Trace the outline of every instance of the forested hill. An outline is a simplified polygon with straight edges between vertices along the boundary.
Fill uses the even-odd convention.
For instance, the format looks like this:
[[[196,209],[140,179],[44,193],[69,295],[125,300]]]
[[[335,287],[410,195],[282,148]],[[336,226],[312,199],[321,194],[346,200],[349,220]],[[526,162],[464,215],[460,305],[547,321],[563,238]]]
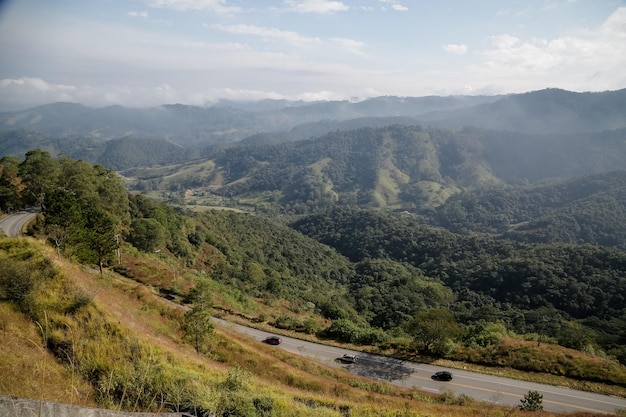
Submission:
[[[541,330],[543,317],[550,317],[549,328],[542,331],[558,333],[568,320],[574,319],[595,329],[602,344],[620,350],[626,341],[626,323],[617,317],[626,317],[626,277],[622,274],[626,267],[626,255],[620,251],[596,247],[558,244],[522,244],[483,235],[462,236],[424,225],[410,216],[396,216],[370,211],[345,208],[326,211],[295,222],[292,227],[304,234],[332,247],[356,263],[373,258],[406,263],[418,268],[427,276],[440,279],[455,292],[456,299],[453,308],[458,316],[473,322],[483,320],[501,320],[516,331]]]
[[[432,219],[434,223],[455,232],[465,232],[469,231],[498,234],[510,239],[529,242],[545,242],[584,243],[625,248],[626,236],[626,171],[616,171],[603,174],[579,177],[563,181],[534,185],[501,187],[499,188],[468,190],[453,196],[437,209]]]
[[[395,208],[411,210],[427,207],[436,207],[461,190],[535,182],[548,179],[577,177],[623,169],[623,161],[626,157],[626,130],[575,136],[534,136],[469,129],[458,131],[397,125],[383,128],[364,128],[348,131],[337,131],[315,139],[270,145],[243,145],[225,148],[206,160],[164,168],[125,170],[124,175],[134,180],[135,187],[166,192],[192,190],[202,193],[209,193],[236,200],[246,199],[259,207],[270,206],[272,210],[302,214],[335,204]]]
[[[459,109],[444,113],[435,112],[420,119],[430,121],[432,125],[459,128],[470,126],[492,130],[529,133],[527,134],[569,134],[587,132],[596,132],[625,128],[626,89],[596,93],[578,93],[557,89],[546,89],[528,93],[509,95],[495,102]]]
[[[84,264],[98,266],[102,274],[109,268],[181,299],[193,296],[190,288],[203,281],[215,289],[215,304],[227,311],[255,315],[256,319],[280,328],[303,331],[346,342],[372,345],[387,349],[394,343],[401,348],[466,360],[468,351],[481,358],[481,348],[491,350],[503,336],[526,334],[536,339],[536,334],[567,347],[592,352],[599,350],[626,363],[626,302],[626,254],[612,249],[580,245],[515,243],[480,234],[460,235],[419,222],[416,215],[342,207],[303,218],[290,227],[249,213],[221,210],[193,214],[158,203],[140,195],[126,193],[123,180],[110,170],[66,157],[55,159],[41,150],[30,151],[23,160],[4,158],[0,160],[1,211],[12,211],[37,204],[42,210],[30,232],[53,245],[58,252]],[[526,360],[519,367],[540,372],[556,372],[553,367]],[[425,336],[419,324],[434,322],[437,327],[435,336]],[[594,374],[592,380],[610,380],[623,385],[625,377]],[[3,283],[12,284],[15,277],[29,277],[6,268]],[[119,239],[123,242],[124,264],[119,265]],[[10,292],[23,301],[23,291]]]

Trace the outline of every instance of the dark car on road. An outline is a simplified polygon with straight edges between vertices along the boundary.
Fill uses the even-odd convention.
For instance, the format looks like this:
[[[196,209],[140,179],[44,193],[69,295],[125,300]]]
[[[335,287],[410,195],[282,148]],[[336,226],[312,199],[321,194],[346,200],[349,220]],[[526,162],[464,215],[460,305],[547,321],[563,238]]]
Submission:
[[[265,344],[266,343],[272,345],[278,345],[282,343],[282,339],[280,337],[276,336],[269,336],[264,339]]]
[[[441,381],[449,381],[453,379],[453,375],[451,372],[445,371],[439,371],[434,374],[430,377],[434,380]]]

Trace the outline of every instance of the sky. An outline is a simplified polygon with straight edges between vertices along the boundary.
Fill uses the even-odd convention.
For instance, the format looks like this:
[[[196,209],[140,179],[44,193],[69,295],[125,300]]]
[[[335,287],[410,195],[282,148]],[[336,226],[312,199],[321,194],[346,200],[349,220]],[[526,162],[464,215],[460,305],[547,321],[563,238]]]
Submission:
[[[376,96],[483,95],[518,93],[556,87],[576,92],[626,89],[626,0],[135,0],[0,0],[0,111],[14,111],[57,101],[74,102],[96,107],[113,105],[144,107],[168,104],[210,105],[222,99],[237,100],[283,99],[294,100],[359,100]]]

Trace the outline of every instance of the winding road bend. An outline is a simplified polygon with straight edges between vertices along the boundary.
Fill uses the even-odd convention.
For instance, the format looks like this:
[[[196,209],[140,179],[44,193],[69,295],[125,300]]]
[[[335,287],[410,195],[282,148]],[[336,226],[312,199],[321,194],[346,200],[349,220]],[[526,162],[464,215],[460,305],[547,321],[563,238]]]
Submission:
[[[35,217],[37,213],[34,211],[28,211],[24,210],[14,214],[8,215],[0,219],[0,227],[4,232],[6,236],[11,237],[15,237],[20,236],[25,225]]]

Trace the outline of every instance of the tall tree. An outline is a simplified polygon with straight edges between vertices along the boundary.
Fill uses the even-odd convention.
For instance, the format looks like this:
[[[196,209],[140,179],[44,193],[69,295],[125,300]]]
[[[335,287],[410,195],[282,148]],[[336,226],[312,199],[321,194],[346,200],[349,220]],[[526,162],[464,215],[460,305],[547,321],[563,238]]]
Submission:
[[[86,250],[83,252],[93,261],[97,263],[101,274],[103,273],[103,267],[105,262],[114,251],[119,247],[115,237],[115,232],[114,223],[109,214],[98,208],[94,208],[86,212],[86,220],[84,234],[83,246]]]
[[[97,185],[96,176],[93,165],[87,161],[75,160],[65,155],[61,155],[59,158],[60,171],[59,186],[77,196],[81,203],[89,202],[90,206],[98,197],[96,189]]]
[[[116,229],[123,229],[127,227],[130,221],[129,202],[124,182],[113,170],[108,170],[100,165],[94,165],[84,161],[74,160],[67,156],[61,156],[59,160],[61,171],[59,186],[73,193],[83,207],[98,207],[109,213],[115,224]]]
[[[206,281],[201,281],[191,292],[189,298],[193,303],[192,308],[185,313],[183,324],[183,330],[185,334],[185,338],[193,343],[197,352],[200,353],[202,349],[202,345],[213,332],[213,325],[211,319],[212,305],[212,294]]]
[[[105,169],[102,165],[97,165],[93,168],[96,175],[96,189],[101,207],[107,211],[110,215],[115,224],[116,229],[125,229],[129,226],[130,222],[129,199],[124,180],[112,169]]]
[[[26,188],[25,190],[30,203],[34,203],[40,206],[42,210],[45,208],[45,198],[46,192],[57,186],[57,182],[60,172],[60,167],[58,162],[46,151],[35,149],[26,153],[24,161],[19,166],[19,173]]]
[[[161,247],[165,244],[166,238],[166,228],[156,220],[151,218],[138,218],[132,220],[131,223],[130,230],[126,238],[131,244],[141,251],[152,252],[157,248]]]
[[[20,161],[17,157],[5,156],[0,161],[0,210],[5,212],[21,208],[22,204],[21,198],[21,194],[23,187],[21,178],[19,175],[19,167]]]
[[[461,332],[461,328],[456,322],[453,315],[449,310],[443,309],[427,309],[417,313],[413,319],[406,323],[406,330],[413,338],[419,350],[429,353],[441,354],[444,353],[446,342],[454,339],[459,336]]]

